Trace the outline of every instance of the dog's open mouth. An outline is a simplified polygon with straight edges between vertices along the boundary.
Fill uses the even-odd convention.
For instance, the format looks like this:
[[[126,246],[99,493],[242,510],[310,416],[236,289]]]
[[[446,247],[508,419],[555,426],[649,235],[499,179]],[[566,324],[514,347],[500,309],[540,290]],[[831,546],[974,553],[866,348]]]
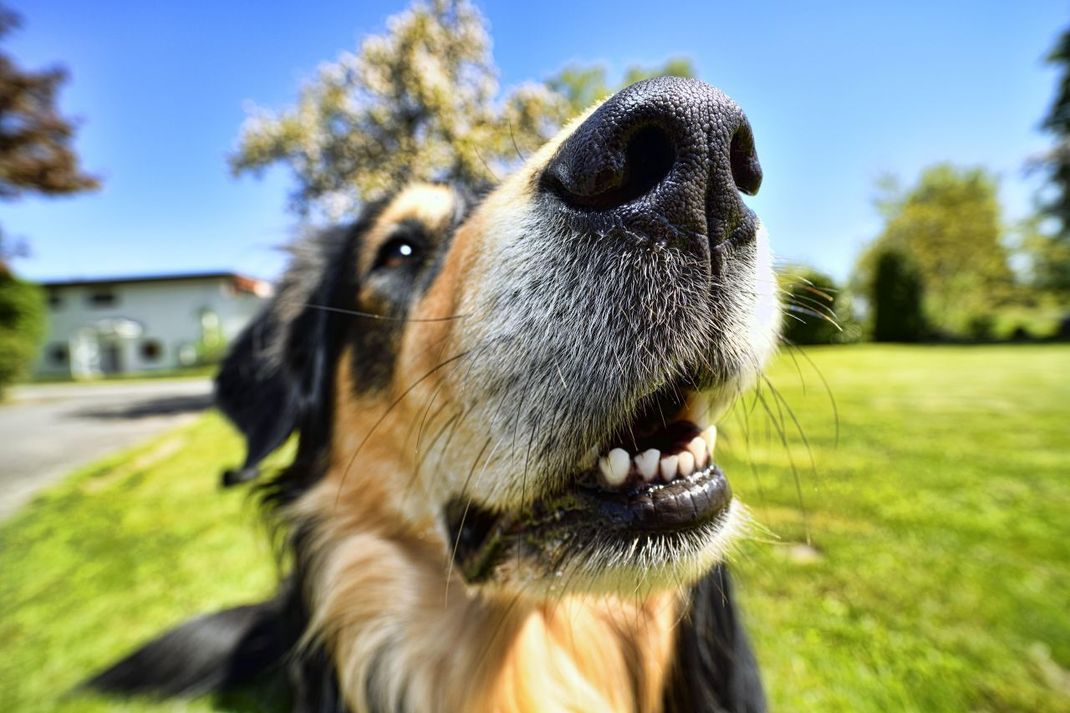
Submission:
[[[504,557],[512,554],[537,558],[550,572],[561,569],[565,559],[597,546],[635,552],[653,541],[680,542],[696,533],[717,527],[731,505],[732,493],[724,474],[714,462],[716,426],[704,428],[694,422],[688,402],[678,386],[662,390],[646,399],[635,418],[606,439],[595,465],[570,477],[564,489],[539,499],[519,512],[495,513],[468,499],[454,499],[446,509],[446,521],[454,547],[453,562],[469,582],[477,583],[488,579]],[[669,554],[673,547],[658,549]]]

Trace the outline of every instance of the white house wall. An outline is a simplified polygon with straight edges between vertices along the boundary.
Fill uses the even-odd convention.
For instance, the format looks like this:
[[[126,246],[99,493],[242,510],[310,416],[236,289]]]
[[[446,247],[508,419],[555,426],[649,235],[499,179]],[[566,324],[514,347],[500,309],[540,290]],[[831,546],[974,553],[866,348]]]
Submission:
[[[60,298],[59,306],[49,306],[48,335],[35,366],[37,372],[43,374],[69,373],[70,363],[59,363],[52,358],[53,349],[60,345],[69,346],[81,329],[90,328],[104,320],[130,320],[142,326],[141,335],[122,343],[122,372],[173,369],[183,365],[179,357],[184,349],[196,348],[202,338],[201,315],[204,310],[216,313],[225,340],[232,340],[264,303],[264,297],[233,290],[229,279],[218,277],[124,283],[108,286],[99,284],[50,286],[47,292]],[[105,289],[117,296],[113,305],[95,305],[90,302],[90,295]],[[162,349],[157,361],[143,358],[142,343],[156,340]]]

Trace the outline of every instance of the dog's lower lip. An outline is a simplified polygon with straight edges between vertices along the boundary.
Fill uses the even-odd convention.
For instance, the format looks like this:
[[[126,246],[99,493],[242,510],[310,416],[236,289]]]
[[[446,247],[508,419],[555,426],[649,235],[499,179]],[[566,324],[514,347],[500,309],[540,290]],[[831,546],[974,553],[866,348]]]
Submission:
[[[589,505],[593,516],[605,520],[607,525],[633,532],[661,532],[692,528],[715,519],[727,509],[731,501],[731,489],[722,470],[713,463],[704,469],[684,478],[680,478],[667,483],[649,483],[629,491],[619,492],[596,487],[583,487],[581,496]]]
[[[454,541],[453,558],[469,583],[477,583],[485,580],[505,553],[516,547],[528,550],[536,541],[618,541],[626,547],[628,543],[650,538],[667,537],[716,526],[728,511],[732,498],[731,489],[722,470],[711,463],[705,469],[668,483],[650,483],[625,491],[611,490],[579,484],[562,494],[534,504],[522,513],[497,515],[470,502],[452,501],[446,512],[446,521]]]

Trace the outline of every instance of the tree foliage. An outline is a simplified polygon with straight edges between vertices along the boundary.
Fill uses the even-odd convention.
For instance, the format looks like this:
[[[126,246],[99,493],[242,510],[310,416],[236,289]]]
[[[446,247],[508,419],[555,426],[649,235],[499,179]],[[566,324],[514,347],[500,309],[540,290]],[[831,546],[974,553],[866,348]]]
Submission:
[[[23,69],[6,52],[0,52],[0,200],[13,201],[28,192],[50,195],[70,194],[98,188],[98,180],[82,171],[76,154],[71,146],[74,134],[73,122],[60,115],[56,106],[57,92],[66,78],[66,72],[58,67],[36,72]],[[44,330],[45,318],[44,300],[39,288],[14,277],[7,266],[7,259],[19,253],[0,231],[0,390],[24,374],[34,355]],[[0,5],[0,40],[18,25],[18,17]]]
[[[314,80],[303,86],[296,105],[279,113],[258,109],[248,118],[230,163],[235,174],[260,171],[279,162],[290,166],[298,181],[293,206],[304,215],[316,207],[337,218],[363,201],[376,199],[411,180],[454,180],[477,184],[501,173],[522,155],[538,147],[553,134],[569,112],[565,100],[542,84],[526,84],[501,97],[490,53],[490,40],[481,14],[466,0],[434,0],[429,4],[418,3],[388,20],[386,34],[366,37],[356,53],[344,52],[334,61],[321,65]]]
[[[44,298],[41,289],[35,285],[17,279],[0,266],[0,396],[7,385],[24,376],[36,352],[44,332],[45,316]]]
[[[927,322],[938,331],[951,335],[966,335],[979,316],[989,315],[1012,297],[1013,279],[1003,238],[995,179],[981,168],[960,168],[947,164],[938,164],[923,171],[916,185],[905,190],[886,182],[878,206],[885,219],[884,229],[859,262],[859,280],[865,293],[870,294],[876,275],[877,256],[889,248],[899,251],[915,265],[925,289],[924,312]]]
[[[1064,302],[1070,298],[1070,241],[1050,228],[1050,221],[1044,220],[1042,216],[1036,215],[1025,220],[1018,226],[1016,251],[1020,257],[1024,258],[1022,281],[1024,286],[1035,296],[1051,295]]]
[[[569,67],[545,83],[526,83],[505,94],[500,91],[484,18],[468,0],[428,0],[388,19],[386,34],[366,37],[355,52],[343,52],[335,61],[322,64],[313,79],[302,86],[296,104],[278,113],[257,107],[242,128],[237,149],[230,157],[231,170],[238,175],[281,164],[291,168],[297,183],[291,206],[303,215],[319,211],[334,220],[412,180],[452,180],[472,184],[498,178],[551,137],[566,120],[612,92],[604,67]],[[625,84],[658,74],[695,75],[690,61],[677,58],[655,68],[630,67],[624,75]]]
[[[1059,74],[1054,99],[1042,123],[1042,128],[1052,134],[1056,142],[1050,151],[1041,159],[1050,172],[1050,179],[1054,189],[1052,198],[1045,202],[1045,212],[1058,220],[1061,226],[1061,233],[1064,238],[1070,237],[1070,27],[1061,33],[1055,46],[1046,58],[1048,63],[1055,66]]]
[[[66,78],[66,71],[57,66],[37,73],[20,68],[6,53],[0,52],[0,198],[11,200],[29,191],[50,195],[69,194],[98,187],[98,180],[82,172],[76,155],[70,145],[74,135],[74,123],[60,115],[56,106],[57,91]],[[16,16],[0,6],[0,39],[8,34],[18,23]]]
[[[1070,294],[1070,27],[1061,33],[1054,48],[1047,57],[1047,61],[1056,67],[1058,75],[1054,99],[1042,123],[1042,128],[1053,136],[1056,144],[1035,163],[1048,171],[1049,189],[1041,196],[1041,211],[1044,216],[1054,219],[1054,229],[1044,229],[1040,221],[1032,221],[1027,227],[1025,238],[1021,247],[1029,261],[1031,286],[1039,290],[1054,293],[1064,299]]]
[[[56,105],[57,92],[67,76],[63,68],[55,67],[39,72],[24,70],[7,54],[0,50],[0,200],[12,201],[29,192],[51,195],[69,194],[98,188],[98,179],[82,172],[76,155],[70,145],[74,136],[74,122],[59,115]],[[4,266],[9,259],[23,255],[26,249],[6,236],[0,226],[0,266]],[[0,5],[0,40],[20,24],[17,16]]]
[[[578,114],[597,102],[606,98],[619,89],[639,81],[656,76],[673,76],[693,78],[698,75],[690,59],[677,57],[668,60],[660,66],[648,67],[633,65],[626,70],[620,85],[614,88],[609,81],[607,67],[603,65],[570,65],[548,80],[547,84],[551,89],[565,98],[573,114]]]

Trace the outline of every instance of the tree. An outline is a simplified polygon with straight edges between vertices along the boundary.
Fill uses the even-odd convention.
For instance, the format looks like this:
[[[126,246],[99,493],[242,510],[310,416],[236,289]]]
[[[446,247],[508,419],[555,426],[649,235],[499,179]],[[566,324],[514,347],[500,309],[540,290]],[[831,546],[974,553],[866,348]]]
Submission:
[[[573,114],[579,113],[624,87],[647,78],[664,75],[694,78],[697,73],[690,59],[681,57],[671,58],[660,66],[654,67],[631,66],[625,72],[621,86],[614,88],[610,86],[605,65],[571,65],[546,81],[550,89],[565,97]]]
[[[917,342],[924,338],[926,331],[923,307],[924,288],[920,272],[908,255],[899,248],[892,246],[881,246],[873,255],[874,273],[869,296],[872,313],[872,339],[878,342]]]
[[[1070,241],[1064,238],[1040,215],[1034,215],[1022,221],[1017,227],[1017,253],[1023,260],[1023,284],[1035,298],[1047,294],[1064,301],[1070,298]]]
[[[939,164],[924,170],[916,185],[906,191],[886,181],[878,207],[885,219],[884,229],[861,259],[858,278],[864,293],[870,294],[876,271],[876,256],[887,248],[898,250],[916,266],[925,289],[924,310],[926,321],[939,331],[954,335],[965,335],[979,318],[989,316],[1013,296],[1013,277],[1009,266],[1008,252],[1002,241],[1003,233],[994,177],[981,168],[958,168],[949,164]]]
[[[489,50],[490,42],[482,16],[467,0],[432,0],[431,4],[418,3],[387,21],[388,34],[366,37],[356,54],[347,52],[320,67],[315,79],[302,88],[296,105],[278,114],[258,108],[243,126],[237,151],[229,158],[233,173],[258,172],[279,162],[291,167],[299,185],[291,200],[303,216],[318,208],[334,219],[413,180],[453,180],[475,184],[494,178],[527,152],[531,152],[552,136],[569,112],[564,99],[541,84],[526,84],[501,98]]]
[[[35,285],[16,278],[0,265],[0,397],[8,385],[25,375],[27,368],[36,352],[44,332],[45,316],[44,300],[41,289]]]
[[[0,52],[0,199],[15,200],[28,191],[49,195],[69,194],[97,188],[99,184],[97,179],[82,172],[76,155],[70,145],[74,135],[74,123],[59,114],[56,105],[57,91],[67,76],[65,70],[55,67],[39,72],[23,70],[7,54]],[[0,6],[0,38],[6,36],[18,23],[17,16]]]
[[[76,155],[70,145],[74,134],[74,123],[58,114],[55,95],[67,76],[63,69],[56,67],[39,72],[23,70],[6,53],[0,52],[0,200],[13,201],[30,192],[48,195],[64,195],[97,188],[97,179],[82,172]],[[39,288],[13,277],[6,261],[20,252],[20,248],[13,248],[0,229],[0,390],[24,373],[34,354],[43,333],[45,314],[43,297]],[[0,5],[0,40],[18,25],[18,18]]]
[[[604,67],[569,67],[545,83],[527,83],[502,96],[499,90],[484,19],[468,0],[430,0],[430,4],[419,2],[387,21],[387,33],[366,38],[355,53],[347,52],[320,67],[315,77],[301,88],[296,105],[279,112],[255,108],[241,130],[238,147],[228,160],[234,174],[258,173],[279,163],[292,169],[297,186],[291,197],[292,207],[302,216],[321,211],[328,219],[339,219],[365,202],[382,196],[413,180],[452,180],[472,184],[496,179],[551,137],[566,120],[611,93]],[[625,74],[626,84],[655,74],[695,75],[690,60],[676,58],[656,68],[630,67]]]
[[[1059,74],[1054,99],[1040,126],[1055,138],[1054,146],[1031,163],[1031,168],[1043,168],[1048,174],[1048,188],[1040,196],[1040,216],[1027,224],[1021,248],[1029,264],[1031,288],[1051,293],[1063,299],[1070,295],[1070,27],[1061,33],[1055,46],[1046,59],[1049,64],[1055,65]],[[1049,229],[1039,217],[1047,217],[1054,223]]]
[[[1054,99],[1041,125],[1044,130],[1052,134],[1056,143],[1039,161],[1049,170],[1051,183],[1054,190],[1052,197],[1044,202],[1044,212],[1058,221],[1060,225],[1060,234],[1063,239],[1070,239],[1070,27],[1061,33],[1053,49],[1045,59],[1048,63],[1056,66],[1059,75]]]

